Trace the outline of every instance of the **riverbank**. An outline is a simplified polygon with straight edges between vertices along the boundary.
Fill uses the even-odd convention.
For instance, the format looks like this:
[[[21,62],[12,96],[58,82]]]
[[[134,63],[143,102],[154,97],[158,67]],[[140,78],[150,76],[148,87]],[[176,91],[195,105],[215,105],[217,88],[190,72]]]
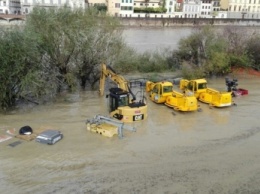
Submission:
[[[222,18],[224,19],[216,18],[165,18],[151,18],[147,17],[149,18],[120,18],[120,21],[121,25],[126,26],[148,26],[159,27],[157,26],[164,27],[185,26],[202,26],[206,25],[223,26],[260,26],[260,20],[258,19],[232,19]]]
[[[205,25],[224,26],[260,26],[260,19],[248,19],[236,18],[238,19],[230,18],[167,18],[145,17],[146,18],[140,17],[136,18],[130,17],[119,17],[120,23],[123,26],[140,26],[161,27],[168,27],[183,26],[181,27],[190,26],[201,26]],[[18,16],[14,15],[8,15],[4,17],[0,17],[0,25],[6,26],[13,25],[22,25],[26,21],[26,17]]]
[[[232,69],[232,72],[233,74],[243,76],[243,75],[248,76],[252,76],[259,77],[260,79],[260,71],[259,71],[252,69],[239,68],[236,68]]]

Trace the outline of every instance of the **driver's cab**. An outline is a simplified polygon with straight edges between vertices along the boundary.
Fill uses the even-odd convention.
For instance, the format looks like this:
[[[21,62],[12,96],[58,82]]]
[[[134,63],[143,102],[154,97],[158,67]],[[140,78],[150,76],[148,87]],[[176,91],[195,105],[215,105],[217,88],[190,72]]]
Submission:
[[[108,97],[109,99],[109,112],[111,112],[115,110],[119,107],[129,106],[129,92],[125,91],[120,88],[110,88],[110,93]]]

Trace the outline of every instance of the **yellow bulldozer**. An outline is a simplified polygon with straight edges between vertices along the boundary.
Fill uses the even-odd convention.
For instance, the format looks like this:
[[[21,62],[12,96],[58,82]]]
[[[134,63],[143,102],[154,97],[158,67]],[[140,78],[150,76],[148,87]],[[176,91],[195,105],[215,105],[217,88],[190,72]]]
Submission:
[[[187,112],[188,111],[194,111],[199,110],[199,105],[198,105],[196,97],[192,95],[186,95],[185,93],[181,93],[173,90],[173,83],[168,81],[164,81],[153,83],[155,82],[147,81],[146,84],[146,90],[149,94],[149,98],[154,102],[160,104],[164,103],[165,105],[174,109],[174,110]]]
[[[181,80],[180,81],[180,88],[183,92],[187,93],[194,94],[197,99],[202,102],[205,103],[209,104],[210,106],[217,107],[225,107],[230,106],[233,104],[232,97],[232,92],[221,92],[214,89],[210,88],[207,87],[207,82],[205,79],[201,79],[189,80],[183,79]]]

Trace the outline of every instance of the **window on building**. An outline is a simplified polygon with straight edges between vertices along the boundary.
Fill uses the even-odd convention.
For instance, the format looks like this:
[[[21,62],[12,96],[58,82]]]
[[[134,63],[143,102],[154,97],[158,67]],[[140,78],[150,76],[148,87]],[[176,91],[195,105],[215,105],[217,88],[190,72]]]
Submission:
[[[122,3],[124,3],[124,0],[122,0]]]
[[[234,9],[235,12],[237,7],[237,6],[235,4]]]
[[[128,3],[128,0],[126,0],[126,3]]]
[[[173,2],[171,1],[170,0],[169,5],[173,5]]]
[[[132,10],[132,7],[130,6],[121,6],[121,10],[127,10],[125,11],[129,10]]]
[[[115,8],[120,8],[120,3],[115,3]]]

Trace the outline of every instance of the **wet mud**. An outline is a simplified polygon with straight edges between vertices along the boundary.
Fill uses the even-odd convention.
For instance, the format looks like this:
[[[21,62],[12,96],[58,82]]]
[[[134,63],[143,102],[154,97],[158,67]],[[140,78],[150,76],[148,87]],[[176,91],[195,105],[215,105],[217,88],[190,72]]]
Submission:
[[[108,115],[106,99],[99,97],[97,91],[87,91],[60,97],[55,103],[43,106],[34,107],[33,110],[15,111],[10,114],[0,114],[0,135],[9,135],[6,131],[18,130],[23,126],[28,125],[35,129],[45,126],[51,126],[62,131],[64,138],[54,145],[41,144],[34,141],[24,141],[13,137],[0,143],[0,194],[47,193],[80,193],[161,193],[170,194],[174,193],[211,194],[227,193],[231,194],[260,193],[260,123],[259,119],[260,111],[259,88],[260,80],[259,76],[242,75],[236,76],[240,87],[249,90],[249,95],[233,98],[237,106],[225,108],[211,108],[207,105],[200,103],[202,112],[181,113],[162,105],[158,105],[148,100],[148,120],[132,125],[138,128],[136,132],[125,131],[123,140],[117,137],[109,138],[87,131],[85,121],[91,118],[97,114]],[[226,90],[224,78],[215,78],[208,80],[208,86],[222,91]],[[14,147],[8,145],[18,141],[22,141]]]

